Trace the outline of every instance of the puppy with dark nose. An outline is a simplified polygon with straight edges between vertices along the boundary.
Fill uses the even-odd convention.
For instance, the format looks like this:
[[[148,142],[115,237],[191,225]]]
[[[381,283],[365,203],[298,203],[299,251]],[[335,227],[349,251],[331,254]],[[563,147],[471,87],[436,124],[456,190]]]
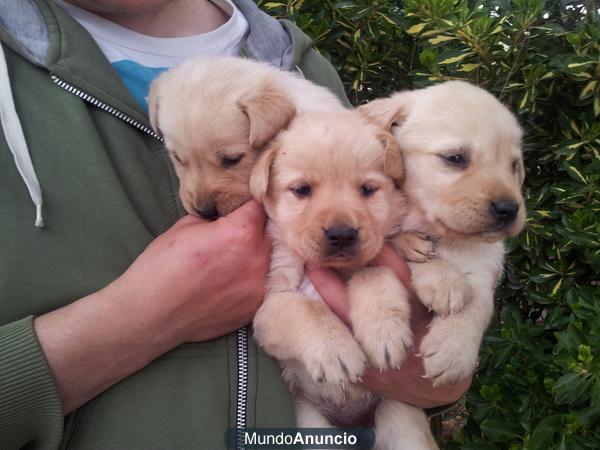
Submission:
[[[408,201],[408,212],[402,231],[395,239],[401,252],[406,241],[415,242],[415,235],[432,237],[436,245],[422,239],[420,249],[404,252],[409,261],[414,289],[423,303],[435,313],[427,334],[419,345],[426,375],[435,385],[455,382],[471,375],[475,367],[483,334],[493,314],[493,296],[496,278],[502,269],[504,250],[502,240],[519,233],[525,224],[525,207],[521,188],[524,178],[521,145],[522,132],[513,114],[488,92],[465,82],[451,81],[420,90],[400,92],[388,98],[375,100],[359,108],[366,117],[393,133],[400,148],[405,168],[405,176],[402,187]]]
[[[374,417],[378,450],[395,449],[400,441],[413,449],[437,449],[423,412],[402,403],[380,398],[357,384],[367,363],[381,370],[399,368],[412,344],[408,292],[391,271],[384,267],[373,267],[369,264],[381,250],[385,240],[398,233],[405,216],[405,198],[399,187],[404,175],[400,152],[390,134],[369,122],[355,110],[331,113],[306,113],[298,115],[261,156],[253,171],[250,184],[252,193],[264,205],[270,220],[268,227],[274,243],[267,295],[254,320],[255,337],[261,346],[281,362],[284,377],[296,399],[297,424],[301,427],[329,427],[339,424],[358,426],[368,417]],[[320,300],[311,299],[301,292],[305,264],[335,268],[347,282],[351,309],[352,331]],[[406,431],[400,439],[398,428]]]
[[[280,130],[284,129],[297,112],[307,110],[330,111],[344,109],[338,98],[326,89],[291,73],[279,70],[265,63],[234,57],[199,57],[186,62],[160,75],[151,86],[148,100],[151,125],[156,132],[162,135],[179,181],[179,197],[187,213],[212,221],[229,213],[251,198],[248,185],[251,171],[258,157],[266,145]]]

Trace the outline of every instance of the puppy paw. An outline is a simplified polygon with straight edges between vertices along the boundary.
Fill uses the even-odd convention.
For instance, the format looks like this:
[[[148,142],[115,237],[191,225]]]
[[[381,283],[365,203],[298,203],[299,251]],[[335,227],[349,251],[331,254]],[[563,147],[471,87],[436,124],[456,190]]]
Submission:
[[[405,359],[407,350],[412,347],[412,333],[410,329],[410,314],[409,293],[392,271],[384,267],[373,267],[363,269],[353,275],[349,283],[349,295],[351,307],[350,316],[354,334],[369,359],[370,365],[381,370],[398,368]]]
[[[435,243],[431,237],[420,233],[401,233],[393,239],[393,243],[400,254],[408,261],[416,263],[423,263],[428,261],[435,256]]]
[[[405,311],[387,309],[380,311],[380,320],[368,321],[361,321],[359,325],[354,329],[355,336],[361,345],[368,359],[371,366],[382,371],[390,369],[398,369],[401,365],[405,358],[408,350],[412,349],[413,341],[413,337],[408,318]]]
[[[346,329],[338,332],[329,332],[326,337],[317,337],[309,344],[305,348],[302,354],[301,361],[313,379],[319,383],[330,383],[344,385],[350,382],[358,382],[365,369],[367,361],[362,349],[352,336]]]
[[[455,313],[461,310],[464,306],[472,297],[471,287],[464,275],[446,263],[440,262],[440,260],[434,260],[424,264],[410,264],[413,286],[421,302],[429,309],[442,316]]]
[[[480,343],[481,339],[469,333],[459,324],[441,317],[433,321],[428,333],[422,340],[419,351],[422,357],[426,377],[432,380],[434,386],[455,383],[466,378],[472,374],[476,366]]]

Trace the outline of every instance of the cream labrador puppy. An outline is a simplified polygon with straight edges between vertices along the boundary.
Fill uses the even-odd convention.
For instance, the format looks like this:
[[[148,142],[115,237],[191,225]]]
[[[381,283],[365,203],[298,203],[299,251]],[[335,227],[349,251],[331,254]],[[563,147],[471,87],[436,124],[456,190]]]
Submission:
[[[270,219],[268,227],[274,246],[266,296],[254,319],[255,337],[264,349],[279,360],[283,368],[283,376],[295,395],[297,419],[299,427],[324,427],[375,424],[378,449],[412,448],[436,448],[425,417],[420,410],[398,402],[380,399],[357,383],[367,363],[382,370],[399,367],[412,344],[408,292],[391,271],[384,267],[370,267],[369,262],[379,253],[385,240],[399,231],[406,214],[406,200],[399,187],[403,181],[403,168],[400,153],[391,134],[370,123],[358,111],[342,111],[326,114],[313,112],[298,115],[261,156],[252,173],[250,182],[251,192],[264,206]],[[306,264],[336,268],[347,282],[349,289],[352,331],[336,317],[323,301],[310,298],[300,291]]]
[[[179,195],[184,207],[189,214],[212,220],[227,214],[251,198],[248,187],[250,173],[261,150],[298,112],[308,110],[331,111],[344,109],[338,98],[327,89],[316,85],[293,73],[281,71],[264,63],[233,57],[198,57],[161,74],[151,85],[148,99],[150,120],[153,129],[162,136],[180,182]]]
[[[426,374],[436,384],[450,383],[465,378],[474,370],[482,337],[493,315],[493,295],[496,277],[502,269],[504,250],[502,239],[519,234],[525,223],[525,208],[521,188],[524,178],[521,145],[522,132],[513,114],[488,92],[465,82],[451,81],[420,90],[400,92],[388,98],[375,100],[360,108],[367,117],[393,133],[401,149],[405,168],[405,178],[402,188],[408,199],[408,213],[402,229],[413,234],[398,236],[397,241],[405,247],[406,239],[414,241],[414,233],[431,236],[435,242],[435,257],[421,257],[432,249],[425,244],[420,251],[406,256],[416,262],[409,263],[414,289],[423,303],[436,313],[429,330],[420,347]]]

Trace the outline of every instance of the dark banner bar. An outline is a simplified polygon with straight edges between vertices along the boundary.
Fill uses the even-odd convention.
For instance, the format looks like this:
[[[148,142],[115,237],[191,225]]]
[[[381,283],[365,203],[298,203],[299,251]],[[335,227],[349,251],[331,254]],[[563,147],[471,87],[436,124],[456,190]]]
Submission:
[[[281,449],[301,449],[305,450],[316,449],[371,450],[375,442],[375,435],[373,430],[368,428],[333,428],[329,429],[323,428],[248,428],[243,430],[231,429],[226,432],[225,441],[227,448],[233,450],[241,447],[248,450]]]

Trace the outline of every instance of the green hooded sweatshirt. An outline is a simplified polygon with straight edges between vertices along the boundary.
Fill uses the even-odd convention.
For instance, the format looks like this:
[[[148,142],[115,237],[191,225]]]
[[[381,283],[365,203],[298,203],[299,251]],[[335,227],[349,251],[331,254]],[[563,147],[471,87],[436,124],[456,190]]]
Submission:
[[[251,337],[246,345],[244,331],[207,342],[185,344],[165,354],[64,418],[58,392],[32,326],[33,317],[57,309],[104,287],[122,273],[157,235],[165,231],[184,213],[180,205],[172,206],[177,194],[177,180],[161,144],[149,127],[148,118],[87,32],[51,0],[1,0],[0,5],[0,36],[8,73],[4,87],[0,81],[0,117],[4,126],[17,117],[24,132],[27,154],[13,154],[4,133],[0,134],[0,448],[151,449],[224,449],[224,432],[240,423],[248,427],[294,426],[291,398],[274,361],[258,349]],[[311,48],[311,40],[290,22],[272,20],[248,0],[235,0],[251,26],[243,53],[286,70],[296,70],[308,79],[330,88],[345,100],[343,88],[332,66]],[[5,114],[12,106],[17,112],[12,119]]]

